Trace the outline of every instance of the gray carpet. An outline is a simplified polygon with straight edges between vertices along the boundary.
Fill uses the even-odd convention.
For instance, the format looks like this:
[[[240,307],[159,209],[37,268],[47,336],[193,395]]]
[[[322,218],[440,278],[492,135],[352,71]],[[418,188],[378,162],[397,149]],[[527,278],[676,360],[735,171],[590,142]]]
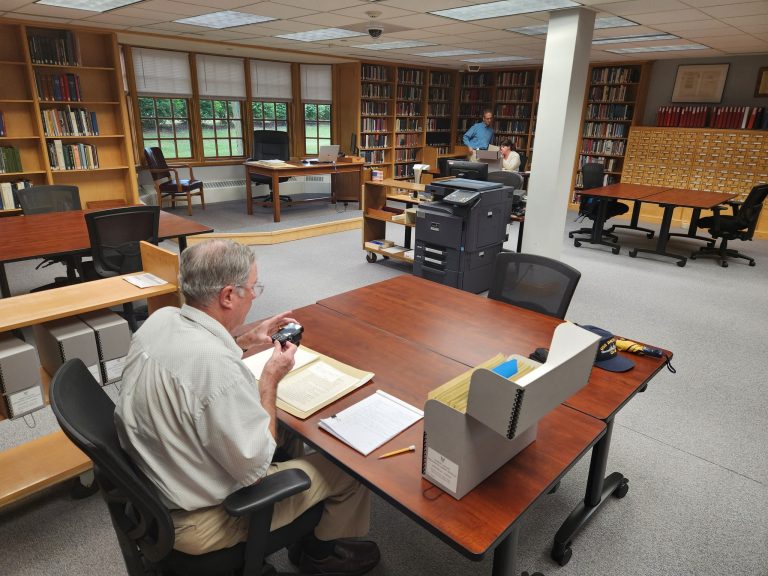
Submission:
[[[759,260],[755,268],[736,262],[725,270],[711,260],[698,260],[681,269],[665,258],[628,258],[624,247],[619,257],[602,248],[574,248],[564,235],[563,259],[583,272],[567,318],[674,350],[677,375],[663,371],[652,381],[646,393],[638,395],[617,415],[608,471],[621,470],[631,481],[627,497],[609,502],[576,538],[572,562],[561,568],[548,558],[554,532],[583,495],[589,461],[585,457],[565,478],[559,491],[545,498],[526,515],[520,536],[520,568],[552,575],[735,575],[768,576],[768,417],[765,323],[768,318],[768,241],[734,244]],[[0,510],[0,540],[5,551],[0,574],[10,576],[126,574],[104,505],[98,497],[74,502],[62,486],[21,505]],[[261,279],[267,287],[250,314],[251,319],[306,305],[323,297],[410,271],[407,266],[390,262],[366,263],[359,230],[278,245],[256,247]],[[372,535],[382,548],[382,562],[371,575],[436,575],[465,576],[490,573],[490,560],[474,564],[381,500],[375,499]],[[35,414],[35,430],[20,422],[0,422],[0,449],[14,445],[56,427],[48,409]],[[231,231],[255,225],[234,207],[212,205],[204,214],[196,209],[195,217]],[[26,262],[7,266],[13,292],[18,294],[47,279]],[[687,252],[699,246],[695,241],[674,240],[670,248]],[[285,212],[283,226],[302,220],[303,208]],[[641,244],[640,235],[622,232],[622,245]],[[285,558],[278,554],[277,564],[288,569]],[[516,226],[507,245],[514,247]],[[321,203],[319,212],[332,211]]]

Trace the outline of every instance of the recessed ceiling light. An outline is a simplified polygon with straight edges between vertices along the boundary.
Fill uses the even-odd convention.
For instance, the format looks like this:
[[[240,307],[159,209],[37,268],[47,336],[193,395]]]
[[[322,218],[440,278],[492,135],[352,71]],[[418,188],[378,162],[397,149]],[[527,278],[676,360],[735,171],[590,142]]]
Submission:
[[[467,59],[462,59],[463,62],[480,63],[502,62],[513,61],[529,60],[531,58],[516,56],[498,56],[496,57],[487,57]]]
[[[570,7],[582,5],[571,0],[503,0],[495,2],[429,12],[431,14],[463,21],[471,21],[534,12],[540,12]]]
[[[395,41],[376,43],[372,43],[360,45],[353,45],[354,48],[361,48],[371,50],[385,50],[396,49],[411,48],[436,45],[437,44],[414,40],[403,40],[401,41]]]
[[[642,53],[647,52],[656,52],[679,51],[695,50],[708,49],[708,47],[700,44],[684,44],[682,45],[656,46],[650,47],[641,47],[623,48],[609,49],[605,51],[618,54]]]
[[[141,0],[37,0],[36,4],[46,5],[60,7],[97,12],[103,12],[139,2]]]
[[[594,39],[592,43],[594,45],[613,44],[617,43],[640,42],[662,40],[669,40],[678,39],[678,36],[671,34],[656,34],[648,35],[644,34],[642,35],[631,35],[616,37],[610,37]]]
[[[275,18],[246,13],[235,11],[222,11],[191,17],[175,20],[174,22],[178,23],[217,29],[221,29],[253,24],[275,20]]]
[[[447,50],[432,52],[416,53],[412,55],[418,56],[425,57],[449,57],[466,55],[485,54],[489,54],[492,52],[470,49],[455,49],[451,50]]]
[[[632,26],[637,26],[638,24],[629,20],[615,16],[613,17],[597,18],[595,21],[594,29],[603,29]],[[527,35],[542,35],[547,33],[548,25],[544,24],[545,25],[539,25],[506,29],[506,30]]]
[[[345,38],[365,35],[364,33],[338,28],[325,28],[301,32],[279,35],[275,37],[286,39],[308,42]]]

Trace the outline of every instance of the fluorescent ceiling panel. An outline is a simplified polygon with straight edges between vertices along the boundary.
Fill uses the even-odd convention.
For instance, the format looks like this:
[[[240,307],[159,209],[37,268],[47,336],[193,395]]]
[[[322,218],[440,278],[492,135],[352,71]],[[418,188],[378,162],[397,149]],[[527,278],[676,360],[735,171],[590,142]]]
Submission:
[[[621,48],[605,50],[608,52],[619,54],[644,53],[645,52],[657,52],[680,51],[695,50],[708,49],[708,47],[700,44],[686,44],[682,45],[673,45],[665,46],[643,47]]]
[[[495,57],[487,57],[466,59],[462,59],[463,62],[480,63],[505,62],[510,61],[514,61],[529,60],[530,58],[518,56],[499,56]]]
[[[275,37],[286,39],[307,42],[321,41],[360,36],[364,36],[364,33],[338,28],[325,28],[301,32],[279,35]]]
[[[580,6],[580,4],[571,0],[503,0],[501,1],[436,11],[430,13],[436,15],[463,21],[470,21],[535,12],[543,12],[557,9]]]
[[[638,24],[620,17],[612,16],[613,17],[597,18],[595,21],[594,29],[603,29],[632,26],[637,26]],[[548,24],[531,26],[515,28],[510,28],[505,30],[533,36],[546,34],[548,29]]]
[[[103,12],[136,3],[142,0],[37,0],[36,4],[67,8],[97,12]]]
[[[638,42],[679,39],[678,36],[670,34],[652,34],[650,35],[632,35],[617,37],[610,37],[594,39],[592,43],[594,45],[613,44],[617,43]]]
[[[174,20],[174,22],[184,24],[217,29],[222,29],[264,22],[275,20],[275,18],[246,13],[235,11],[221,11],[182,19]]]
[[[432,58],[433,57],[449,57],[467,55],[484,54],[488,54],[492,52],[470,49],[454,49],[452,50],[447,50],[434,52],[416,53],[412,55]]]
[[[436,45],[437,44],[414,40],[400,40],[398,41],[393,41],[376,43],[372,43],[360,45],[354,45],[353,48],[361,48],[371,50],[383,50],[398,49],[411,48]]]

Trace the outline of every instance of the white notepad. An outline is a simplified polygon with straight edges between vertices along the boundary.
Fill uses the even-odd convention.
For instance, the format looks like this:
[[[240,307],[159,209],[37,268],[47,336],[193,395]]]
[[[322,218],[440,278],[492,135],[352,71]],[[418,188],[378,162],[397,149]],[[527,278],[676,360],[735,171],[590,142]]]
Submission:
[[[423,411],[381,390],[377,390],[375,393],[331,417],[320,420],[319,427],[335,436],[359,452],[366,456],[379,447],[423,418]]]

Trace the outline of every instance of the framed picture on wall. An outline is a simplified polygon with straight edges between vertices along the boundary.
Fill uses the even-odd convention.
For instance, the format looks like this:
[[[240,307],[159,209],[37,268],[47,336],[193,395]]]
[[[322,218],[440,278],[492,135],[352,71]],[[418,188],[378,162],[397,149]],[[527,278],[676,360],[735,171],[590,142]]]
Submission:
[[[768,97],[768,67],[763,67],[759,69],[756,87],[754,97]]]
[[[676,77],[671,100],[672,102],[697,103],[719,103],[721,100],[730,64],[725,64],[687,65],[679,65]]]

